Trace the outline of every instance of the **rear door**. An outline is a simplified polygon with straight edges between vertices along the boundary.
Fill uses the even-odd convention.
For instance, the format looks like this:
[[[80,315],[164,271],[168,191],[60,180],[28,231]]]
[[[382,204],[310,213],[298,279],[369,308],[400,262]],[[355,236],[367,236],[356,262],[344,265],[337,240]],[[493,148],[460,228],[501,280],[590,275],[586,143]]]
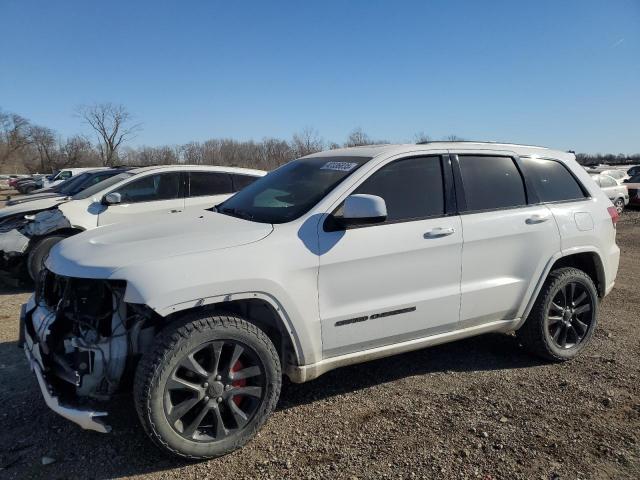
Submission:
[[[233,185],[231,175],[224,172],[198,171],[188,172],[188,194],[185,200],[185,209],[196,211],[212,207],[228,198],[233,193]]]
[[[105,206],[98,216],[98,226],[129,221],[136,221],[154,216],[171,214],[183,211],[185,202],[183,174],[179,172],[150,173],[141,177],[136,175],[133,180],[118,188],[108,193],[120,193],[122,200],[120,204]]]
[[[509,152],[483,153],[471,153],[459,152],[453,158],[454,170],[464,238],[462,265],[460,326],[464,328],[500,320],[517,319],[525,299],[531,292],[550,258],[560,250],[559,231],[548,207],[539,203],[533,188],[527,188],[519,159]]]

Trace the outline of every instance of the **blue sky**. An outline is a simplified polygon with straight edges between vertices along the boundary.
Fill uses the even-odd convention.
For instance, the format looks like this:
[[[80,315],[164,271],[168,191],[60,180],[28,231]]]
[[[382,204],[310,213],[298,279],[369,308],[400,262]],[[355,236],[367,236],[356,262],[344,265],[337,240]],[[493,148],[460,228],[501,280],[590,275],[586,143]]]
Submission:
[[[270,136],[286,138],[306,127],[315,128],[324,139],[341,142],[353,128],[360,127],[372,137],[405,142],[422,130],[436,139],[453,133],[468,139],[514,141],[588,152],[640,153],[640,0],[556,1],[258,1],[58,1],[3,0],[0,4],[2,32],[0,63],[0,109],[17,112],[64,135],[89,131],[73,113],[76,105],[107,101],[124,104],[144,126],[133,145],[175,144],[214,137],[259,138]]]

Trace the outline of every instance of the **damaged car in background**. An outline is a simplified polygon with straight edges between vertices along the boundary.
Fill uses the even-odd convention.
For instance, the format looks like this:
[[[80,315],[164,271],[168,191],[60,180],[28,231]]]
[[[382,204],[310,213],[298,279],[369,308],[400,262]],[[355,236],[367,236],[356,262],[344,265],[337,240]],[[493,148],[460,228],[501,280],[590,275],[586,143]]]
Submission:
[[[207,208],[222,201],[264,175],[265,171],[231,167],[170,165],[139,168],[123,171],[68,198],[55,197],[26,202],[0,209],[0,246],[4,270],[16,275],[29,276],[32,280],[36,279],[51,248],[61,240],[86,230],[115,223],[139,221],[144,218]]]

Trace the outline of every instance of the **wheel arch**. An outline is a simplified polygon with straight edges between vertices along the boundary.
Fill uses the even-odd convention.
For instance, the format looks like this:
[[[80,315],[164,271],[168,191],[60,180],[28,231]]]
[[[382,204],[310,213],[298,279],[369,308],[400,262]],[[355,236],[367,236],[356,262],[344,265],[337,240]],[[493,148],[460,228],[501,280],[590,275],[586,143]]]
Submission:
[[[519,329],[524,323],[532,308],[550,272],[558,268],[567,267],[572,267],[577,268],[583,271],[591,278],[595,285],[599,298],[603,298],[606,293],[606,279],[603,261],[599,252],[591,248],[586,249],[576,249],[565,253],[559,252],[557,255],[550,259],[534,290],[520,319],[515,329]]]
[[[215,314],[225,313],[238,315],[247,321],[254,324],[265,332],[272,341],[278,352],[283,366],[283,372],[287,371],[286,365],[304,365],[304,358],[301,346],[288,315],[278,301],[270,295],[262,292],[245,292],[202,299],[195,301],[172,306],[168,309],[157,312],[164,317],[166,324],[185,315],[200,312]]]

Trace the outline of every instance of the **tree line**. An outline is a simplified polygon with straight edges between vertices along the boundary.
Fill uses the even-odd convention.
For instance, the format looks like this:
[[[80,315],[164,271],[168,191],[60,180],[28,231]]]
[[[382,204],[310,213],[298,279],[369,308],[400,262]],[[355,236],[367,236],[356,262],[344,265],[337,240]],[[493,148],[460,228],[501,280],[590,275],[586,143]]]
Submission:
[[[191,142],[180,145],[148,146],[133,147],[126,145],[142,128],[124,106],[109,103],[77,107],[76,114],[92,133],[92,137],[82,134],[63,137],[50,128],[35,124],[16,113],[0,111],[0,171],[7,173],[49,173],[62,168],[123,165],[136,166],[183,163],[194,164],[238,166],[269,170],[274,169],[292,159],[327,149],[386,143],[388,141],[372,138],[360,128],[353,129],[342,144],[324,140],[314,128],[306,128],[296,133],[288,140],[276,138],[243,141],[226,138],[215,138],[201,142]],[[587,165],[605,163],[640,163],[640,155],[597,155],[577,154],[578,162]],[[414,135],[413,140],[417,142],[431,141],[427,134],[421,132]],[[464,140],[456,135],[450,135],[442,140],[459,141]]]

